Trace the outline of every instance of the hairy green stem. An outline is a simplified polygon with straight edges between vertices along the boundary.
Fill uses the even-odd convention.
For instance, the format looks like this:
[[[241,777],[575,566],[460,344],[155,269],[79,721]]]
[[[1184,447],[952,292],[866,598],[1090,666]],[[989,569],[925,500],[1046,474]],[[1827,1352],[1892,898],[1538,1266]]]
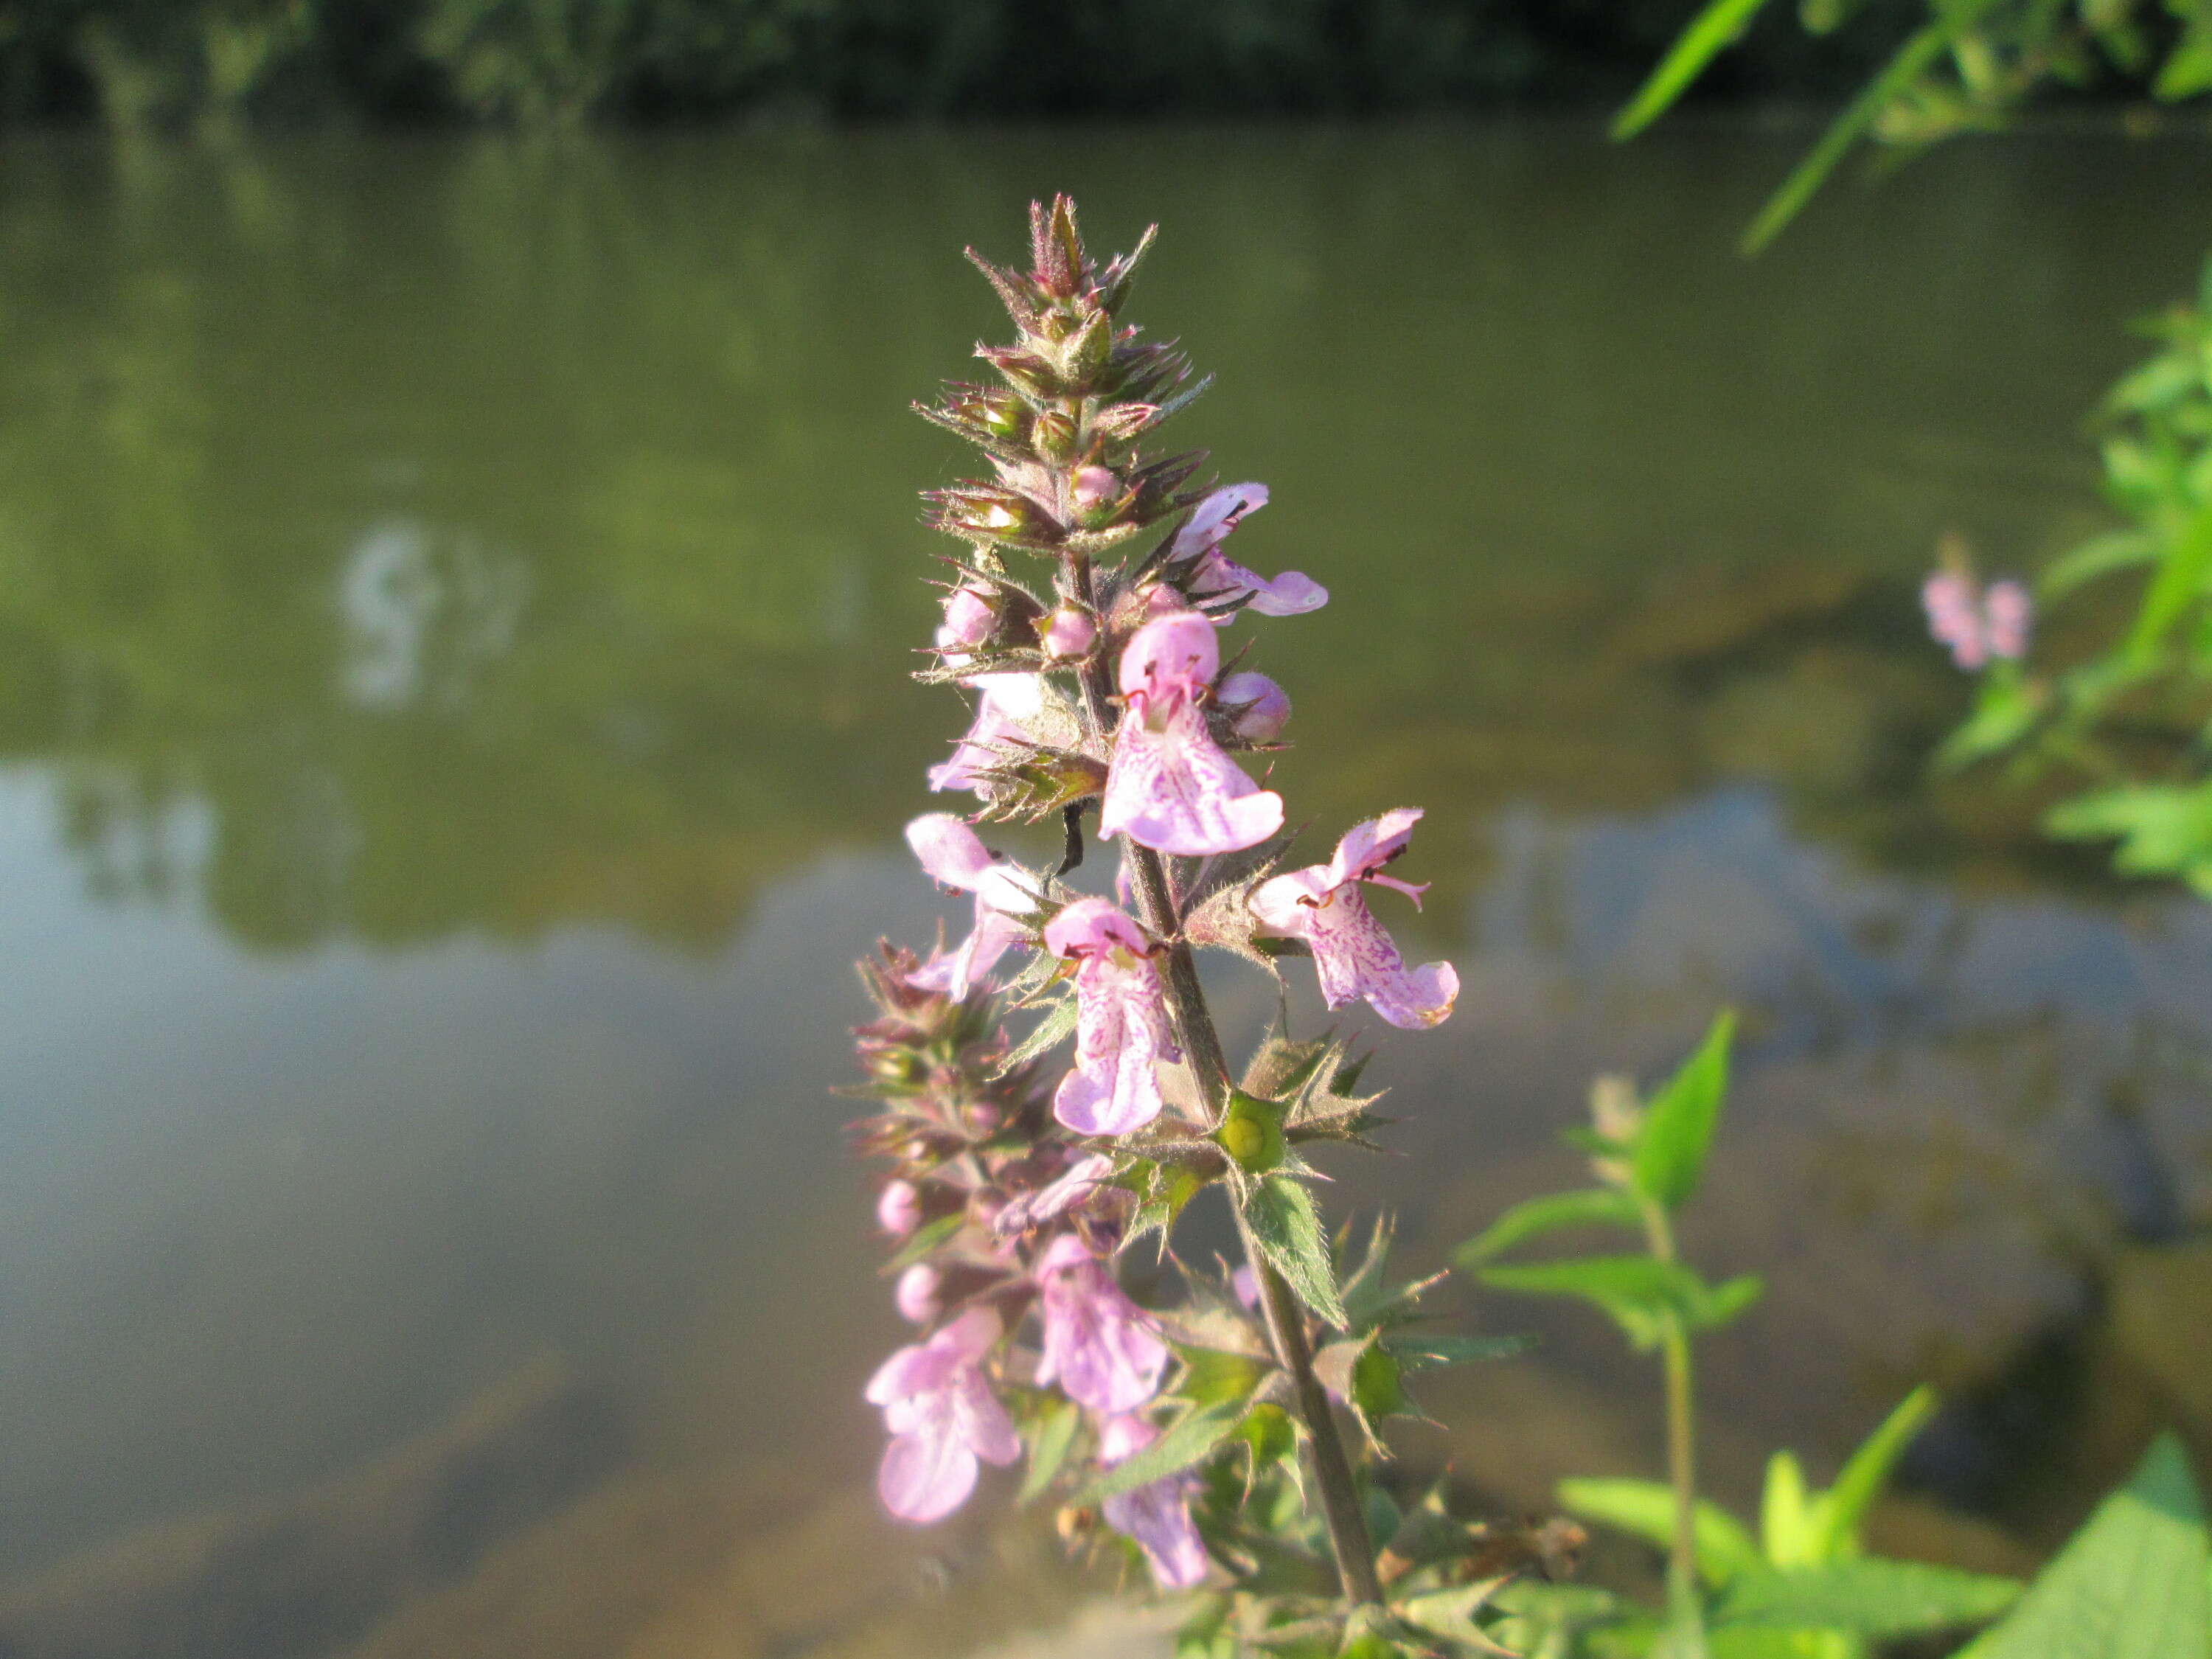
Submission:
[[[1245,1255],[1259,1285],[1261,1307],[1276,1358],[1291,1381],[1296,1407],[1309,1432],[1310,1460],[1340,1583],[1352,1603],[1381,1605],[1383,1600],[1375,1556],[1350,1461],[1326,1391],[1316,1374],[1302,1311],[1291,1290],[1259,1248],[1239,1210],[1236,1221]],[[1209,1121],[1217,1125],[1226,1116],[1232,1086],[1224,1051],[1197,975],[1193,952],[1182,933],[1179,902],[1161,854],[1129,841],[1124,852],[1140,918],[1155,937],[1167,943],[1162,981],[1177,1036],[1200,1088]],[[1105,741],[1114,730],[1111,669],[1103,651],[1094,654],[1081,675],[1085,717],[1091,733]],[[1062,568],[1073,597],[1095,614],[1097,590],[1088,560],[1072,555]]]

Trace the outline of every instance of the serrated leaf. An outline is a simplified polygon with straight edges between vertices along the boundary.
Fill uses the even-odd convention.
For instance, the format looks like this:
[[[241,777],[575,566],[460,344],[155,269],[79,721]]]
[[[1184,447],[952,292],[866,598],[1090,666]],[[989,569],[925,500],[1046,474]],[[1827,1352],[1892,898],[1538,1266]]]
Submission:
[[[1536,1346],[1535,1337],[1519,1334],[1492,1336],[1442,1334],[1408,1334],[1401,1333],[1383,1337],[1382,1346],[1399,1358],[1407,1373],[1472,1364],[1488,1363],[1517,1356]]]
[[[1710,1614],[1715,1626],[1752,1626],[1778,1629],[1830,1631],[1874,1641],[1984,1623],[2015,1602],[2023,1589],[2019,1581],[1926,1564],[1871,1557],[1784,1571],[1768,1569],[1745,1573],[1731,1580]]]
[[[1666,1549],[1673,1546],[1675,1499],[1671,1487],[1662,1483],[1632,1479],[1569,1479],[1558,1486],[1559,1502],[1572,1513],[1618,1528]],[[1765,1570],[1766,1563],[1752,1535],[1735,1517],[1709,1501],[1699,1500],[1693,1512],[1693,1541],[1698,1571],[1711,1584],[1723,1584],[1745,1573]]]
[[[1473,1270],[1513,1246],[1547,1232],[1570,1227],[1606,1224],[1638,1227],[1641,1217],[1633,1196],[1617,1188],[1602,1188],[1553,1194],[1527,1200],[1512,1207],[1481,1233],[1461,1246],[1454,1258],[1463,1269]]]
[[[1206,1460],[1233,1433],[1247,1408],[1243,1401],[1232,1401],[1194,1411],[1165,1431],[1148,1446],[1099,1474],[1081,1491],[1075,1501],[1088,1507],[1183,1471]]]
[[[1723,1011],[1716,1019],[1702,1043],[1651,1101],[1636,1138],[1631,1168],[1637,1189],[1669,1211],[1678,1208],[1694,1191],[1708,1154],[1728,1085],[1729,1049],[1735,1023],[1733,1011]]]
[[[1304,1185],[1282,1175],[1269,1175],[1252,1183],[1243,1206],[1245,1219],[1256,1243],[1301,1301],[1320,1316],[1340,1328],[1347,1323],[1329,1255],[1311,1196]]]
[[[2125,1486],[2106,1498],[2057,1559],[2038,1577],[2010,1615],[1963,1650],[1957,1659],[2207,1659],[2212,1653],[2212,1576],[2203,1510],[2179,1439],[2169,1432],[2158,1437]]]
[[[1082,1410],[1073,1401],[1062,1400],[1048,1411],[1037,1423],[1030,1439],[1028,1467],[1016,1503],[1026,1506],[1047,1489],[1063,1466],[1082,1421]]]

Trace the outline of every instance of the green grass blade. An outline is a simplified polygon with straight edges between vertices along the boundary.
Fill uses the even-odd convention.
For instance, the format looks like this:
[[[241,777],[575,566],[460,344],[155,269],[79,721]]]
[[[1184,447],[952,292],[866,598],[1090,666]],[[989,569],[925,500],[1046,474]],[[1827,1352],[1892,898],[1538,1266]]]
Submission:
[[[1612,137],[1620,140],[1634,136],[1669,108],[1719,53],[1735,41],[1764,6],[1766,0],[1712,0],[1685,28],[1663,59],[1612,124]]]
[[[1807,203],[1854,143],[1871,126],[1885,107],[1919,76],[1926,71],[1995,0],[1957,0],[1932,22],[1911,36],[1881,72],[1850,103],[1760,211],[1741,239],[1741,252],[1753,255],[1765,248]]]

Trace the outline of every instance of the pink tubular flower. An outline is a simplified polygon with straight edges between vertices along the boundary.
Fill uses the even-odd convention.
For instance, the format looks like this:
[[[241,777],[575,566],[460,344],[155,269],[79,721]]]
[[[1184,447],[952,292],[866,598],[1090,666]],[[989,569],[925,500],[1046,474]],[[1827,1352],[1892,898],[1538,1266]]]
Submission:
[[[1044,1187],[1011,1200],[994,1219],[994,1229],[1003,1237],[1034,1229],[1091,1202],[1101,1183],[1113,1170],[1113,1160],[1102,1153],[1089,1153],[1077,1158],[1063,1173]]]
[[[1101,1508],[1106,1522],[1139,1543],[1161,1589],[1186,1589],[1203,1581],[1208,1569],[1208,1557],[1189,1513],[1190,1495],[1197,1484],[1187,1473],[1170,1475],[1105,1499]],[[1109,1468],[1147,1447],[1158,1436],[1158,1430],[1143,1418],[1127,1414],[1109,1417],[1099,1427],[1099,1460]]]
[[[929,769],[927,776],[932,791],[969,790],[988,799],[988,785],[982,774],[1003,763],[1030,739],[1024,721],[1036,720],[1043,711],[1043,690],[1036,676],[1022,672],[973,675],[960,683],[978,691],[978,701],[973,721],[948,760]]]
[[[1459,989],[1456,972],[1449,963],[1435,963],[1408,971],[1389,934],[1370,913],[1358,887],[1363,882],[1390,886],[1419,900],[1426,885],[1417,886],[1380,874],[1383,866],[1404,852],[1421,810],[1398,809],[1356,826],[1341,839],[1330,862],[1279,875],[1261,884],[1251,896],[1250,908],[1269,932],[1305,939],[1313,951],[1324,1001],[1333,1010],[1364,996],[1386,1022],[1406,1030],[1434,1026],[1449,1016]]]
[[[1282,798],[1255,785],[1215,743],[1206,726],[1202,703],[1220,661],[1218,638],[1210,623],[1193,611],[1159,617],[1139,628],[1125,648],[1120,664],[1120,684],[1127,709],[1119,724],[1101,809],[1099,835],[1109,838],[1125,830],[1141,845],[1173,854],[1206,854],[1249,848],[1273,835],[1284,820]]]
[[[1044,1330],[1042,1359],[1036,1375],[1040,1384],[1056,1381],[1063,1392],[1079,1403],[1105,1413],[1132,1412],[1156,1395],[1170,1353],[1146,1316],[1119,1287],[1109,1267],[1077,1236],[1063,1233],[1048,1246],[1036,1266]]]
[[[1026,939],[1026,929],[1015,917],[1036,908],[1039,898],[1033,883],[1019,867],[995,860],[967,823],[950,814],[934,813],[920,816],[907,825],[906,838],[927,873],[943,885],[975,895],[974,925],[969,938],[951,954],[908,978],[909,981],[942,991],[957,1000],[966,997],[1004,953]]]
[[[919,1344],[901,1347],[886,1360],[866,1385],[866,1399],[882,1407],[892,1438],[879,1468],[878,1492],[891,1515],[921,1524],[942,1518],[963,1504],[976,1483],[979,1459],[1004,1466],[1018,1458],[1021,1446],[1013,1425],[977,1363],[998,1340],[1002,1330],[997,1314],[988,1308],[974,1308]]]
[[[1215,691],[1218,702],[1228,715],[1231,730],[1244,740],[1257,744],[1271,743],[1280,735],[1293,710],[1286,692],[1269,677],[1256,672],[1241,672],[1224,678]]]
[[[1066,906],[1047,926],[1043,940],[1049,953],[1076,960],[1077,1041],[1074,1065],[1056,1091],[1054,1112],[1061,1123],[1082,1134],[1128,1134],[1152,1121],[1164,1107],[1154,1061],[1182,1058],[1170,1030],[1159,977],[1149,955],[1152,946],[1138,924],[1103,898],[1085,897]]]
[[[895,1178],[885,1186],[878,1196],[876,1212],[878,1223],[884,1231],[895,1237],[902,1237],[913,1231],[921,1221],[921,1208],[918,1191],[911,1182]]]
[[[2034,609],[2028,592],[2018,581],[2007,580],[1990,584],[1984,598],[1984,636],[1992,656],[2015,660],[2027,655]]]
[[[1206,497],[1176,537],[1170,555],[1172,560],[1195,559],[1190,580],[1192,594],[1200,604],[1249,597],[1249,608],[1262,616],[1285,617],[1316,611],[1328,603],[1328,591],[1302,573],[1288,570],[1271,580],[1227,558],[1220,545],[1248,514],[1267,504],[1269,494],[1264,484],[1243,483],[1218,489]]]

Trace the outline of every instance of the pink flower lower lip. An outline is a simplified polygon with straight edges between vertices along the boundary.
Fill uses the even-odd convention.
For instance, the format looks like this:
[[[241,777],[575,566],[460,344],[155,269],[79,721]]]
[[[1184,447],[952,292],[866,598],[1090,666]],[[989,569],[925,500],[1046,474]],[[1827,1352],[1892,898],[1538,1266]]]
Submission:
[[[1118,675],[1127,708],[1118,726],[1101,809],[1099,835],[1107,839],[1121,833],[1155,850],[1188,856],[1233,851],[1258,844],[1277,832],[1284,823],[1281,797],[1260,788],[1216,743],[1205,721],[1204,705],[1219,663],[1218,639],[1211,623],[1195,611],[1175,611],[1146,623],[1124,647]]]

